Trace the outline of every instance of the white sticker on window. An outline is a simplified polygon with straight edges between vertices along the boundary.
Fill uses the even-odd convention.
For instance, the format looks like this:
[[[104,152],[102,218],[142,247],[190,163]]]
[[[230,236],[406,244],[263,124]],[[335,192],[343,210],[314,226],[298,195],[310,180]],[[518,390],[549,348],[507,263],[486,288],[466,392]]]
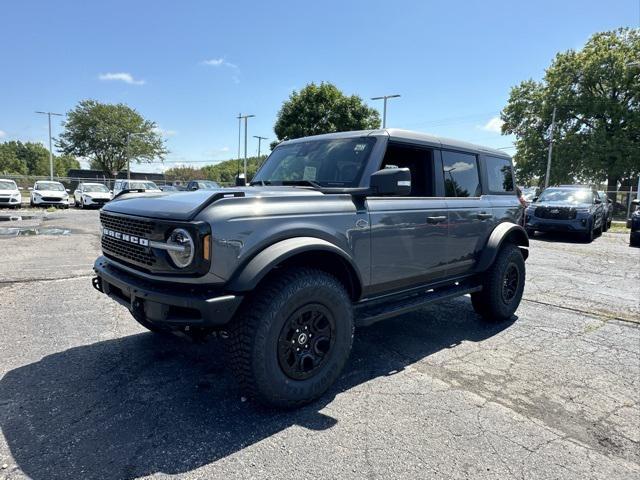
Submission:
[[[306,166],[304,170],[303,176],[303,180],[315,180],[316,178],[316,174],[317,170],[316,167],[308,166]]]
[[[361,143],[363,144],[356,144],[354,148],[355,153],[356,152],[360,152],[365,150],[367,145],[366,143]]]

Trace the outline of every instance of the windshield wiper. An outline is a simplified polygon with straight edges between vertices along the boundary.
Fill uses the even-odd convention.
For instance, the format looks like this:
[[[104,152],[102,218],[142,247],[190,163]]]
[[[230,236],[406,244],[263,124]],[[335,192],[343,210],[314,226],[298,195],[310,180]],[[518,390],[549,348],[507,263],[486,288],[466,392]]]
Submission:
[[[293,186],[311,186],[311,187],[320,189],[323,188],[320,184],[314,181],[310,180],[295,180],[293,181],[281,181],[282,185]]]

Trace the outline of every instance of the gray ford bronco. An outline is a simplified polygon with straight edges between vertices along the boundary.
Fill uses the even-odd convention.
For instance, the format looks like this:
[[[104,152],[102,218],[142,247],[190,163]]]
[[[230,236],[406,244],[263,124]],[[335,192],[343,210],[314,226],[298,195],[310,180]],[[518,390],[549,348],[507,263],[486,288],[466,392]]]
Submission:
[[[386,129],[321,135],[283,142],[275,148],[248,186],[170,194],[125,192],[103,207],[101,214],[103,255],[95,261],[94,287],[127,307],[139,323],[153,332],[164,333],[178,330],[195,335],[217,332],[228,346],[231,363],[246,394],[260,402],[281,407],[295,407],[319,398],[338,377],[349,356],[355,326],[367,325],[423,306],[430,302],[470,294],[473,309],[487,321],[502,321],[514,315],[522,297],[529,240],[521,224],[523,212],[515,190],[511,158],[500,151],[403,130]]]

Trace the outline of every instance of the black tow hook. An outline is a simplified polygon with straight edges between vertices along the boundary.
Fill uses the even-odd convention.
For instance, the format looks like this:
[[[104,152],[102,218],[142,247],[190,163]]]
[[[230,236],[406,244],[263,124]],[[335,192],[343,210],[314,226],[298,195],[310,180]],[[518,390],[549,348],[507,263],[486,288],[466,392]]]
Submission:
[[[91,281],[93,287],[98,291],[102,293],[104,293],[102,285],[102,281],[100,277],[93,277]]]

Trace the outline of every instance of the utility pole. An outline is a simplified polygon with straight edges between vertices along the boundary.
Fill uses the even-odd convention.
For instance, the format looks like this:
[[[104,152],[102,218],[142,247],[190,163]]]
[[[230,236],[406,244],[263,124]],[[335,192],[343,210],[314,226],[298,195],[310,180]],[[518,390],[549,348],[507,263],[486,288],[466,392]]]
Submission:
[[[52,141],[52,136],[51,117],[52,115],[57,116],[63,116],[63,114],[56,113],[50,112],[37,111],[34,113],[40,114],[44,114],[48,116],[48,120],[49,142],[49,148],[50,170],[50,180],[54,181],[53,180],[54,176],[53,175],[53,164]]]
[[[253,137],[258,139],[258,154],[257,152],[258,159],[260,158],[261,148],[261,142],[262,140],[266,140],[268,137],[257,136],[253,136]]]
[[[552,122],[550,128],[550,139],[547,164],[545,182],[545,190],[549,185],[549,181],[552,155],[553,139],[555,124],[556,111],[556,107],[554,106],[552,117]]]
[[[401,96],[402,95],[396,94],[392,95],[387,95],[376,97],[372,97],[371,100],[381,100],[381,98],[384,102],[383,107],[383,123],[382,128],[386,128],[386,120],[387,104],[387,100],[391,98],[397,98]]]
[[[247,124],[248,118],[251,118],[256,116],[251,114],[249,115],[239,115],[238,119],[244,119],[244,131],[245,129],[244,136],[244,176],[246,182],[247,176]]]
[[[239,176],[240,172],[241,147],[241,127],[242,115],[240,112],[236,118],[238,119],[238,143],[237,164],[237,176]]]

